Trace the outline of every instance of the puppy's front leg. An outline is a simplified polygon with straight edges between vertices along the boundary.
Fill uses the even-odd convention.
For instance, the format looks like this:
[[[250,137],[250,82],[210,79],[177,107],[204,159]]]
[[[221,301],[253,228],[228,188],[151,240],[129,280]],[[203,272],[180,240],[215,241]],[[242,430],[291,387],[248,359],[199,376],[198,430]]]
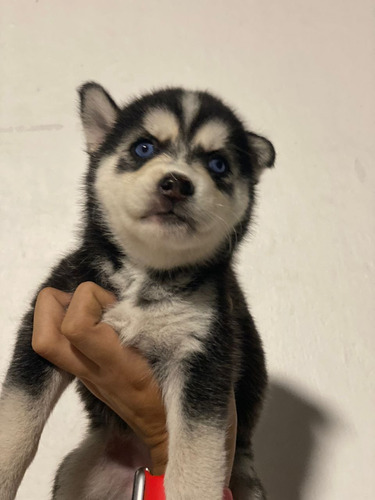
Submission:
[[[225,448],[226,428],[226,409],[229,398],[229,390],[227,395],[221,392],[219,406],[215,408],[215,404],[206,403],[211,400],[211,394],[206,398],[204,387],[200,387],[196,393],[188,397],[186,390],[190,388],[182,379],[181,373],[179,376],[175,375],[169,381],[165,398],[167,413],[169,437],[169,458],[165,478],[166,500],[222,500],[226,468],[226,452]]]
[[[175,420],[175,425],[170,427],[170,448],[169,461],[165,477],[166,500],[195,500],[199,499],[212,500],[222,500],[223,494],[225,471],[225,431],[204,424],[188,425],[182,420]]]
[[[15,496],[20,483],[27,468],[35,456],[42,431],[49,414],[63,391],[70,381],[71,377],[45,364],[46,368],[45,372],[38,373],[35,367],[35,380],[26,385],[17,372],[17,363],[20,358],[15,358],[8,374],[0,399],[0,500],[12,500]],[[21,367],[25,370],[26,363]]]

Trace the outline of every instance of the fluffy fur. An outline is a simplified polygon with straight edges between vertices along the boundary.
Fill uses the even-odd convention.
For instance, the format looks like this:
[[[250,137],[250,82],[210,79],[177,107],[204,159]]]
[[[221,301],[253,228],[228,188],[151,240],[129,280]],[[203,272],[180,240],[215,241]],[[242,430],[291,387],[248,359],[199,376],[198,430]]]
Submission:
[[[232,268],[233,252],[246,233],[254,202],[254,188],[263,169],[273,165],[275,155],[271,142],[247,130],[229,107],[209,93],[167,89],[145,95],[120,109],[102,87],[90,82],[80,89],[81,115],[90,160],[86,180],[86,204],[83,230],[79,248],[59,263],[39,289],[48,286],[69,292],[93,282],[114,292],[118,303],[104,314],[104,320],[115,328],[124,344],[135,346],[147,357],[161,386],[166,407],[169,436],[169,459],[165,479],[167,500],[221,500],[224,482],[225,458],[225,429],[229,396],[234,389],[238,415],[238,438],[231,485],[235,500],[265,500],[264,492],[253,468],[251,437],[260,409],[266,385],[265,361],[261,342]],[[34,456],[41,433],[49,413],[72,377],[60,371],[32,350],[31,341],[34,300],[21,325],[12,362],[7,374],[0,402],[0,499],[13,499],[25,471]],[[90,417],[90,430],[81,445],[64,459],[56,476],[53,494],[55,500],[111,499],[130,498],[133,470],[146,462],[146,450],[122,420],[78,382],[78,388]]]

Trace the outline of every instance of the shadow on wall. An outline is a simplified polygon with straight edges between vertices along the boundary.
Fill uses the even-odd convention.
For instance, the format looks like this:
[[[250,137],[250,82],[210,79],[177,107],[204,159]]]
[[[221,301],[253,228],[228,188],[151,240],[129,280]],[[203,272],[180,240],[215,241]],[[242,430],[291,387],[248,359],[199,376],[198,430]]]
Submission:
[[[268,400],[262,413],[254,439],[254,443],[256,467],[267,492],[269,500],[303,500],[305,487],[313,467],[313,460],[319,434],[324,434],[331,425],[333,420],[330,415],[325,409],[320,408],[313,403],[280,382],[270,380]]]

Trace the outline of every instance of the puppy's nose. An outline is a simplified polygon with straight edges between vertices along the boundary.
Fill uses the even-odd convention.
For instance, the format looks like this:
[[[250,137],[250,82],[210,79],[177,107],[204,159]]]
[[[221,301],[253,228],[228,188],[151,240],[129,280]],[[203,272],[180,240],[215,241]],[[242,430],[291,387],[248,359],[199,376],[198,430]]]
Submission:
[[[189,178],[179,173],[170,172],[161,179],[158,186],[160,193],[173,201],[177,201],[182,200],[194,194],[194,186]]]

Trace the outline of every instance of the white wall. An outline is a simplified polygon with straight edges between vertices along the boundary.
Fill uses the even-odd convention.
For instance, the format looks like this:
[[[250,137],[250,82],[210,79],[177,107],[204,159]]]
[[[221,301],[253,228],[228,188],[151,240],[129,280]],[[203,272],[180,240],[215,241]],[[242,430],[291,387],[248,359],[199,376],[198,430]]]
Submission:
[[[79,187],[85,164],[75,88],[89,78],[103,83],[120,101],[149,88],[173,84],[213,90],[234,106],[254,129],[271,137],[279,154],[276,169],[266,173],[260,188],[256,223],[250,240],[242,249],[238,268],[264,341],[270,374],[270,398],[257,433],[258,466],[272,500],[370,500],[375,498],[374,464],[375,402],[372,386],[374,375],[374,205],[375,171],[374,167],[375,71],[374,1],[367,0],[283,1],[206,0],[179,2],[168,0],[123,1],[5,0],[1,6],[0,152],[1,238],[1,331],[0,374],[5,374],[18,321],[33,291],[62,253],[72,247],[79,211]],[[67,391],[45,429],[37,458],[27,473],[17,500],[46,500],[54,472],[61,457],[77,443],[85,426],[74,392]]]

